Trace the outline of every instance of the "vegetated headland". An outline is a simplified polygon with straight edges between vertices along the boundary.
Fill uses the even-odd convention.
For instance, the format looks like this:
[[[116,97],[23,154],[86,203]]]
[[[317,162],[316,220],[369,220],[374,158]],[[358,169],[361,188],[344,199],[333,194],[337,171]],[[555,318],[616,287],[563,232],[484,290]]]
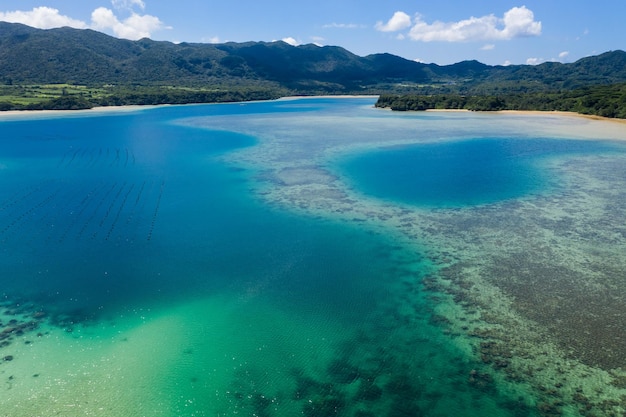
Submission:
[[[386,108],[398,111],[419,111],[435,109],[462,109],[474,111],[493,111],[508,110],[531,111],[554,111],[573,112],[586,115],[626,119],[626,83],[611,85],[597,85],[569,91],[520,93],[473,95],[445,94],[428,95],[410,94],[384,94],[379,97],[375,107]]]
[[[309,45],[293,46],[281,41],[211,44],[162,42],[145,39],[134,41],[115,38],[92,30],[65,28],[42,30],[20,24],[0,22],[0,110],[73,110],[104,106],[204,103],[276,99],[285,96],[340,95],[381,95],[378,105],[396,110],[420,110],[435,108],[482,110],[559,110],[621,118],[626,118],[626,52],[619,50],[581,59],[573,63],[548,62],[538,65],[489,66],[476,61],[467,61],[443,66],[416,62],[386,53],[358,56],[340,47]]]

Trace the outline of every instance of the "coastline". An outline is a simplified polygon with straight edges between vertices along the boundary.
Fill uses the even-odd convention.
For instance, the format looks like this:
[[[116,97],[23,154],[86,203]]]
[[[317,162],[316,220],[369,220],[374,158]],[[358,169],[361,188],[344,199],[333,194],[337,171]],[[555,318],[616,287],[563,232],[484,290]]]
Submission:
[[[328,95],[306,96],[285,96],[275,100],[278,101],[286,100],[303,99],[308,99],[329,98],[335,98],[339,99],[350,98],[378,98],[378,95],[354,95],[356,94],[351,95]]]
[[[591,115],[573,112],[559,111],[551,111],[529,110],[501,110],[494,113],[510,114],[533,115],[545,115],[549,116],[553,115],[558,116],[563,116],[578,117],[591,120],[603,121],[607,121],[614,122],[622,124],[626,124],[626,119],[614,118],[602,117],[604,116]]]
[[[621,124],[626,124],[626,119],[612,118],[594,115],[589,115],[580,113],[563,111],[552,111],[530,110],[500,110],[496,111],[491,111],[477,112],[475,113],[496,114],[539,116],[553,116],[574,117],[592,120],[614,122]],[[466,109],[428,109],[424,112],[460,113],[465,112],[474,112]]]
[[[45,116],[88,115],[102,113],[110,113],[139,111],[159,107],[176,105],[178,104],[158,104],[156,105],[133,105],[111,106],[99,106],[88,109],[72,110],[16,110],[0,111],[0,121],[9,119],[22,118],[30,118],[34,116]],[[519,110],[500,110],[496,111],[486,111],[477,113],[494,114],[545,116],[553,116],[574,117],[597,121],[613,122],[622,125],[626,125],[626,119],[612,118],[594,115],[590,115],[573,112],[561,111]],[[379,95],[328,95],[306,96],[284,96],[273,101],[303,100],[325,98],[339,99],[368,98],[373,99],[379,97]],[[465,109],[426,109],[425,112],[459,113],[472,111]],[[258,102],[259,100],[253,100],[253,101],[209,103],[199,103],[179,104],[182,105],[225,104],[241,104]],[[260,100],[262,101],[272,101],[270,100]]]
[[[98,113],[109,113],[138,111],[167,106],[184,106],[214,104],[244,104],[268,101],[281,101],[300,100],[324,98],[342,99],[353,98],[367,98],[374,99],[378,97],[377,95],[329,95],[327,96],[287,96],[272,100],[257,100],[233,102],[217,102],[178,104],[135,105],[109,106],[98,106],[87,109],[67,110],[14,110],[0,111],[0,120],[12,118],[27,118],[40,115],[45,116],[97,114]]]
[[[126,105],[124,106],[101,106],[88,109],[72,110],[10,110],[0,112],[0,121],[10,119],[22,119],[35,118],[38,116],[49,117],[73,115],[89,115],[103,113],[121,113],[137,111],[158,107],[157,105]]]

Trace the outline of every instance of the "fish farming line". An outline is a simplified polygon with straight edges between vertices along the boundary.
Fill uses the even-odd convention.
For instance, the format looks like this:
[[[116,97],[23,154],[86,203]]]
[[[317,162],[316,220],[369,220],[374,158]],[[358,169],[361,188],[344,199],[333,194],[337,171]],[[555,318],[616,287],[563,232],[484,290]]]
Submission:
[[[126,186],[126,182],[124,182],[111,202],[105,213],[103,217],[100,221],[99,225],[101,228],[108,217],[116,202],[123,190]]]
[[[66,166],[67,167],[69,167],[73,162],[78,154],[80,150],[80,148],[76,150],[75,150],[71,158],[68,162]]]
[[[64,165],[65,159],[66,159],[68,155],[72,153],[72,149],[68,149],[63,155],[57,166],[57,168],[59,168]]]
[[[78,209],[75,214],[70,212],[70,216],[74,217],[73,221],[69,222],[65,229],[61,234],[59,238],[59,243],[63,242],[71,230],[78,222],[82,217],[84,213],[90,206],[90,202],[106,187],[106,182],[98,185],[92,190],[87,193],[81,200],[77,205]]]
[[[35,231],[31,234],[31,238],[28,243],[31,243],[44,234],[47,229],[49,232],[43,241],[47,243],[51,240],[56,233],[55,233],[64,222],[66,216],[62,213],[68,211],[68,207],[72,206],[78,195],[81,194],[81,190],[76,190],[68,189],[64,196],[62,192],[55,201],[55,203],[51,209],[46,211],[37,221],[35,227]]]
[[[147,238],[147,241],[151,241],[153,233],[161,202],[164,188],[165,182],[166,181],[162,180],[155,208],[154,213],[152,217],[150,228]]]
[[[49,194],[42,200],[38,203],[32,206],[26,210],[21,211],[18,216],[9,223],[1,230],[0,229],[0,234],[6,234],[12,229],[18,226],[22,223],[30,216],[38,210],[44,207],[56,198],[56,197],[60,191],[60,187],[58,189]]]
[[[128,167],[130,165],[136,165],[136,157],[133,151],[128,148],[116,148],[114,153],[110,148],[106,148],[106,152],[103,148],[80,148],[76,149],[71,149],[65,152],[58,163],[57,168],[75,166],[79,164],[84,166],[94,168],[104,161],[111,167],[118,166]]]
[[[95,239],[98,233],[99,229],[101,229],[108,218],[116,203],[125,187],[126,187],[126,182],[124,182],[115,195],[112,200],[104,214],[99,223],[99,228],[98,228],[94,231],[92,235],[92,239]]]
[[[151,181],[144,181],[141,188],[138,193],[130,213],[126,221],[126,229],[130,228],[131,226],[137,229],[137,233],[139,236],[139,229],[143,229],[144,224],[148,226],[144,233],[148,234],[150,229],[149,226],[151,222],[149,217],[154,213],[154,209],[159,190],[159,181],[149,180]]]
[[[137,197],[135,201],[135,203],[134,207],[137,207],[142,196],[144,189],[145,189],[146,181],[143,182]]]
[[[119,166],[120,162],[120,149],[116,149],[116,155],[113,161],[111,162],[110,166]]]
[[[79,158],[81,161],[85,159],[88,153],[88,148],[80,148],[82,149],[80,153]]]
[[[119,220],[121,214],[127,202],[129,196],[132,192],[136,184],[132,184],[123,199],[119,207],[111,225],[106,237],[105,240],[109,240],[109,239],[115,228]]]
[[[24,192],[15,192],[0,208],[0,222],[6,224],[4,228],[0,229],[0,233],[3,237],[2,242],[6,241],[10,235],[10,230],[17,225],[17,219],[24,213],[32,209],[35,196],[45,188],[49,188],[52,181],[50,180],[46,180],[29,188]]]
[[[86,209],[90,206],[88,203],[97,192],[104,188],[105,184],[100,184],[86,193],[84,188],[80,188],[67,199],[68,203],[65,206],[65,213],[62,213],[59,209],[58,215],[59,223],[63,223],[65,226],[62,231],[58,235],[58,242],[62,243],[71,230],[81,218]],[[54,237],[54,231],[48,237],[48,241]]]
[[[100,209],[104,204],[109,196],[114,190],[118,186],[116,181],[105,193],[105,195],[101,198],[90,216],[86,220],[83,225],[78,234],[77,239],[80,240],[88,227],[95,219]]]
[[[126,225],[129,225],[134,217],[145,188],[146,184],[146,180],[145,182],[144,180],[138,192],[137,196],[128,216],[126,220]]]
[[[98,149],[94,148],[89,152],[89,160],[87,165],[90,167],[94,165],[95,164],[96,156],[97,152],[95,151]]]
[[[93,163],[92,163],[90,167],[95,167],[101,159],[103,154],[103,150],[101,147],[98,152],[98,154],[97,159],[96,157]]]
[[[8,210],[26,200],[31,196],[36,193],[43,188],[46,184],[50,183],[50,180],[41,183],[35,186],[30,190],[25,193],[23,193],[20,191],[17,192],[0,206],[0,212]]]

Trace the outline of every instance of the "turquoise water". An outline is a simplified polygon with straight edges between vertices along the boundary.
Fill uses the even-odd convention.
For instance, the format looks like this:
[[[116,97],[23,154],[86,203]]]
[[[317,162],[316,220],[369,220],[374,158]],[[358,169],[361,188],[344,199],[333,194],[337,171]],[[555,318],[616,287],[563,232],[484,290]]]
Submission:
[[[0,364],[0,376],[8,389],[0,394],[0,406],[15,416],[67,411],[67,403],[82,408],[80,415],[281,416],[442,416],[463,414],[505,416],[534,414],[532,394],[514,391],[506,384],[499,385],[455,337],[445,333],[435,310],[437,300],[422,288],[422,277],[437,271],[421,247],[404,243],[363,226],[345,224],[335,220],[299,216],[268,206],[251,193],[263,172],[228,161],[225,157],[266,145],[266,139],[295,120],[316,127],[303,116],[329,113],[335,117],[372,104],[371,99],[319,100],[222,105],[176,106],[123,113],[74,115],[0,122],[0,292],[4,297],[0,331],[37,318],[37,326],[10,332],[0,356],[12,358]],[[384,150],[354,158],[341,167],[358,187],[376,197],[438,207],[501,201],[541,190],[545,182],[535,162],[547,154],[590,151],[589,145],[562,142],[562,149],[541,141],[496,138]],[[270,126],[260,135],[233,133],[256,117]],[[197,117],[206,121],[204,129],[190,126]]]
[[[249,199],[247,190],[250,173],[233,166],[226,166],[217,159],[222,153],[255,144],[255,138],[225,131],[207,131],[170,125],[167,120],[180,117],[180,107],[115,116],[85,117],[2,123],[2,212],[3,265],[9,278],[3,287],[6,292],[53,299],[56,306],[67,304],[84,312],[110,307],[115,308],[159,299],[218,292],[258,282],[282,281],[281,285],[267,285],[278,299],[293,294],[283,302],[314,305],[329,294],[335,294],[326,304],[339,306],[349,302],[353,292],[340,290],[350,270],[363,277],[358,285],[369,286],[369,277],[381,272],[356,264],[347,266],[335,261],[344,257],[359,260],[361,250],[372,245],[361,232],[275,213]],[[225,111],[218,106],[185,108],[184,115]],[[341,231],[343,239],[358,242],[354,248],[338,244],[336,232]],[[354,307],[367,309],[367,300],[363,299]],[[318,265],[337,265],[320,273]],[[260,103],[257,110],[262,111],[268,105]],[[240,106],[230,106],[236,113]]]
[[[341,170],[357,184],[356,188],[364,193],[378,198],[434,208],[451,207],[462,207],[499,202],[545,192],[550,189],[550,177],[539,163],[546,158],[568,155],[600,153],[610,151],[612,146],[585,141],[514,138],[478,138],[380,149],[346,157],[341,164]]]

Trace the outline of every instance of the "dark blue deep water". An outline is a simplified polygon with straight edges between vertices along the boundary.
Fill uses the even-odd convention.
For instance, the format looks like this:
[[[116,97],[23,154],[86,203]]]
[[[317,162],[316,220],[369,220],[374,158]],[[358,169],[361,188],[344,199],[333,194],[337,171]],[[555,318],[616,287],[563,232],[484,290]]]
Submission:
[[[472,139],[385,148],[347,157],[340,164],[342,171],[353,180],[355,188],[364,193],[378,198],[434,208],[457,207],[498,202],[547,191],[552,182],[544,167],[540,166],[541,160],[556,156],[605,152],[611,149],[609,145],[586,141],[543,139],[476,138]]]

